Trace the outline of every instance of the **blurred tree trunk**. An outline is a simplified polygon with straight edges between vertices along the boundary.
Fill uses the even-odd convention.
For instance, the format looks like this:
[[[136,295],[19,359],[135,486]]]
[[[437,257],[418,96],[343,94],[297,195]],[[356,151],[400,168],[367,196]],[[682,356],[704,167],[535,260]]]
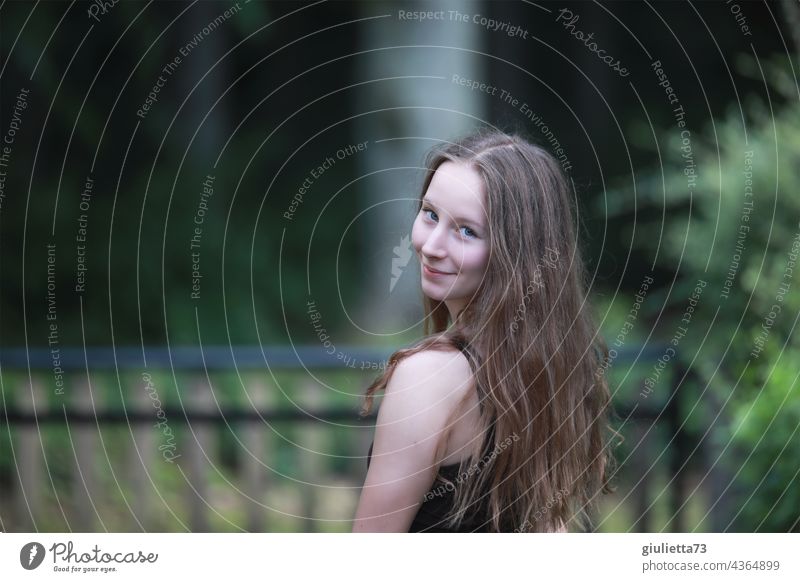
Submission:
[[[359,157],[363,213],[359,219],[365,251],[364,278],[365,285],[360,317],[362,326],[372,332],[390,333],[418,322],[422,316],[419,265],[409,238],[415,214],[414,201],[419,195],[425,152],[442,140],[451,140],[478,127],[486,117],[485,95],[452,82],[453,75],[487,82],[486,58],[474,52],[482,50],[482,28],[476,24],[450,20],[448,10],[471,13],[478,10],[481,4],[445,0],[434,5],[424,2],[374,2],[362,7],[362,16],[389,15],[363,26],[360,50],[370,50],[356,62],[357,82],[368,82],[359,92],[357,141],[370,140],[367,149]],[[407,11],[444,11],[444,19],[419,22],[398,19],[398,8]],[[433,76],[441,78],[417,78],[378,80],[402,76]],[[465,48],[425,48],[421,45]]]
[[[193,133],[200,127],[198,135],[191,144],[192,151],[186,162],[209,165],[197,170],[204,173],[197,176],[198,185],[204,178],[206,173],[213,173],[210,166],[216,158],[225,139],[222,128],[226,125],[226,117],[221,109],[228,100],[221,101],[210,115],[211,107],[226,89],[225,74],[231,67],[223,62],[214,67],[215,63],[233,43],[225,40],[233,23],[225,22],[204,37],[198,46],[182,59],[181,67],[186,67],[188,71],[178,76],[182,85],[179,94],[180,101],[189,97],[180,113],[181,127],[186,128],[185,143],[187,144]],[[215,2],[198,2],[179,20],[181,27],[174,54],[179,56],[178,50],[188,43],[225,10],[229,5]],[[183,170],[191,170],[191,165]]]

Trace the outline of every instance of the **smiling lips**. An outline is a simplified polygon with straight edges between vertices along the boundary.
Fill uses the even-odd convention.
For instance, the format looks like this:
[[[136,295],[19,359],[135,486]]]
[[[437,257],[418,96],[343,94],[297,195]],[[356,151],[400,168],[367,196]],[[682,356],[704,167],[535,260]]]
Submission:
[[[447,273],[433,269],[427,265],[423,264],[423,271],[428,275],[432,276],[436,276],[451,275],[451,273]]]

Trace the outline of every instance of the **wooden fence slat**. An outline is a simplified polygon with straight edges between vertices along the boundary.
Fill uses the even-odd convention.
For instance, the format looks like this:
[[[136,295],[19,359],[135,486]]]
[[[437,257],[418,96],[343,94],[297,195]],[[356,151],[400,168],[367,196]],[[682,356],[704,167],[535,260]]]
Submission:
[[[267,487],[271,480],[271,472],[264,466],[274,462],[274,458],[269,452],[268,443],[272,442],[272,431],[260,420],[256,419],[242,423],[242,441],[247,450],[241,452],[241,477],[244,492],[252,498],[263,504]],[[266,382],[259,377],[254,376],[247,379],[247,391],[252,404],[244,403],[245,408],[252,406],[257,411],[270,410],[276,406],[275,393],[270,382]],[[265,531],[265,515],[268,509],[243,497],[243,503],[247,513],[247,530],[251,532]]]
[[[164,406],[159,388],[154,382],[150,374],[141,377],[133,383],[129,407],[130,411],[152,414],[153,423],[136,423],[130,428],[134,442],[127,450],[127,473],[132,492],[132,509],[136,517],[146,531],[152,530],[154,526],[152,503],[158,502],[148,475],[154,478],[153,468],[155,465],[157,450],[156,432],[157,428],[153,426],[157,423],[157,405]]]
[[[323,482],[323,475],[325,460],[319,453],[325,452],[325,431],[330,429],[330,425],[324,424],[320,421],[311,421],[303,425],[301,436],[297,440],[301,448],[297,450],[300,479],[308,484],[301,485],[301,492],[303,515],[307,517],[305,531],[312,532],[319,531],[319,522],[315,520],[321,517],[318,513],[319,499]],[[304,377],[300,384],[300,388],[295,397],[295,401],[308,413],[313,414],[322,410],[325,400],[324,387],[310,377]]]
[[[187,495],[189,506],[189,520],[191,531],[196,532],[206,532],[210,531],[208,515],[210,505],[208,481],[209,476],[207,455],[210,459],[216,457],[212,448],[212,428],[209,423],[201,422],[191,423],[191,430],[186,430],[183,447],[186,452],[189,479],[194,491],[188,490]],[[190,391],[187,400],[187,406],[193,410],[209,413],[216,409],[210,385],[205,375],[198,375],[189,380]]]
[[[99,448],[97,444],[97,426],[93,423],[78,423],[69,427],[74,448],[74,460],[72,480],[72,493],[75,511],[71,525],[73,532],[89,532],[96,531],[97,521],[97,502],[102,501],[99,497],[100,493],[96,477],[95,466],[99,461]],[[92,413],[92,391],[88,379],[84,376],[77,376],[74,381],[72,387],[73,394],[71,403],[75,410],[84,413]],[[95,392],[94,397],[95,406],[101,409],[103,405],[99,398],[99,393]]]

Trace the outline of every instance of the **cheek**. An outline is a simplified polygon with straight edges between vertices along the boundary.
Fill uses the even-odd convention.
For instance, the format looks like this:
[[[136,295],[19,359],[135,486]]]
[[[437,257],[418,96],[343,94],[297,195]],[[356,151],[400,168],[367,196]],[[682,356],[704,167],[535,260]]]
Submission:
[[[472,248],[464,253],[464,268],[479,275],[483,273],[488,265],[488,258],[489,256],[488,249],[482,244],[480,248]]]
[[[412,245],[416,252],[420,254],[422,246],[424,246],[426,238],[426,229],[419,216],[418,216],[413,225],[411,236]]]

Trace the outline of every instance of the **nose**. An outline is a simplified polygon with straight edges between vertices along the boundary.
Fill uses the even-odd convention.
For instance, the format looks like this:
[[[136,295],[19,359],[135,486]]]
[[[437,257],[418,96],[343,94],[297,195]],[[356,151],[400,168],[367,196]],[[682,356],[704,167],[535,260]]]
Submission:
[[[421,249],[422,254],[426,256],[438,258],[443,258],[446,256],[445,239],[447,233],[441,224],[438,224],[430,233]]]

